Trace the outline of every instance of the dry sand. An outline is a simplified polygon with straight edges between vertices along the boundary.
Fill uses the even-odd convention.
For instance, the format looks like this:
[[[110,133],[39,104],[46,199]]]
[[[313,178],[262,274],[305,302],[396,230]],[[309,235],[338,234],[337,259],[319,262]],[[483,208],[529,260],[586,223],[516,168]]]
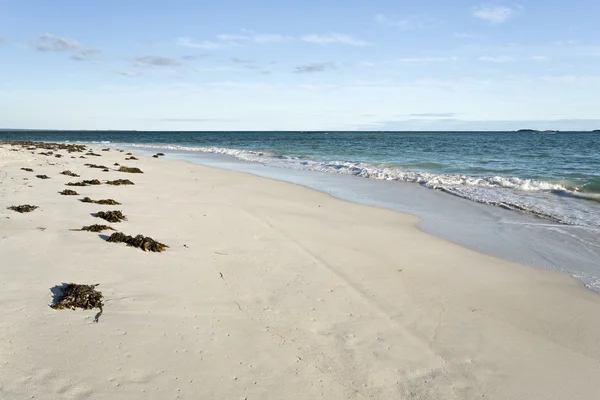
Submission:
[[[600,297],[567,276],[510,263],[457,246],[417,230],[415,217],[346,202],[301,187],[236,172],[219,170],[162,158],[125,161],[125,153],[93,149],[103,157],[72,158],[64,150],[62,159],[1,147],[0,152],[0,399],[455,399],[600,399]],[[111,225],[123,233],[148,235],[170,246],[165,253],[148,253],[120,244],[107,243],[99,234],[69,230],[102,221],[90,215],[101,210],[122,210],[129,220]],[[98,284],[105,297],[104,313],[97,324],[92,321],[98,310],[57,311],[48,306],[52,300],[51,288],[64,282]],[[66,187],[65,182],[90,179],[132,179],[136,186]],[[116,199],[122,206],[105,206],[78,202],[83,197]],[[5,209],[20,204],[34,204],[40,208],[26,215]],[[129,174],[115,171],[114,163],[141,168],[145,174]],[[110,172],[84,167],[85,162],[110,166]],[[56,193],[68,187],[82,195],[64,197]],[[67,169],[82,175],[75,179],[58,173]],[[36,174],[47,174],[51,179],[37,179]]]

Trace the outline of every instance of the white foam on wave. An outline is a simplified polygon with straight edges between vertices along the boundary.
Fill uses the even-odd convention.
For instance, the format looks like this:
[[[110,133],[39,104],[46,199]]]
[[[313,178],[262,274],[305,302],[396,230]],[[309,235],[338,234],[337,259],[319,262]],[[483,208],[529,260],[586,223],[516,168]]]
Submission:
[[[444,174],[437,174],[425,171],[405,170],[389,166],[377,165],[361,162],[337,161],[322,161],[305,158],[277,155],[269,152],[227,148],[167,145],[131,144],[127,146],[142,148],[157,148],[176,151],[199,152],[232,156],[240,160],[281,168],[296,169],[351,175],[370,179],[399,181],[413,183],[432,189],[439,190],[463,198],[480,203],[497,206],[566,224],[600,227],[600,216],[594,216],[585,205],[580,205],[556,195],[556,193],[569,194],[565,197],[583,197],[576,187],[567,187],[558,183],[515,177],[493,176],[475,176]]]

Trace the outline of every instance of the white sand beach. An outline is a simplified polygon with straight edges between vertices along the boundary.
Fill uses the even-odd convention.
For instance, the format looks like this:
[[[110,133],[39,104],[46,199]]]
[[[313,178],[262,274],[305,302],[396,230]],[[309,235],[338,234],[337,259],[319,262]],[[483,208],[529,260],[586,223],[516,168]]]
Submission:
[[[597,400],[600,396],[600,296],[566,275],[514,264],[467,249],[419,231],[416,217],[347,202],[302,187],[237,172],[214,169],[162,157],[125,161],[126,153],[92,147],[101,157],[58,151],[63,157],[46,156],[15,146],[0,146],[0,399],[387,399],[504,399]],[[91,215],[102,210],[122,210],[128,221],[109,224],[124,234],[150,236],[170,247],[160,254],[104,241],[111,232],[95,233],[70,230],[105,222]],[[103,315],[94,323],[98,310],[52,310],[53,286],[69,283],[97,284],[104,297]],[[85,179],[131,179],[136,185],[69,187],[64,184]],[[79,202],[85,195],[93,199],[114,199],[123,205],[109,206]],[[40,207],[23,215],[6,208],[26,203]],[[143,169],[143,174],[118,173],[116,164]],[[60,196],[62,189],[75,189],[80,196]],[[104,164],[110,171],[85,167],[84,163]],[[81,175],[79,179],[59,174],[65,169]]]

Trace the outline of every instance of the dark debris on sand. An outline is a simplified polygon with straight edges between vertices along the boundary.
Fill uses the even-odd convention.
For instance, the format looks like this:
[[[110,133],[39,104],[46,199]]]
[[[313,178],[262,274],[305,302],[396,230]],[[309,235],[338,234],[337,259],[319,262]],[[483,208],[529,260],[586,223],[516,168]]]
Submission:
[[[137,160],[139,159],[134,156],[130,156],[132,157],[125,158],[125,160]]]
[[[112,211],[101,211],[95,214],[95,217],[104,219],[105,220],[109,222],[116,223],[120,222],[124,220],[127,220],[126,216],[121,213],[123,212],[116,210]]]
[[[145,237],[140,234],[134,237],[124,234],[120,232],[114,232],[107,240],[108,242],[115,243],[126,243],[128,246],[138,248],[144,251],[159,252],[163,251],[170,246],[168,246],[153,239],[149,237]]]
[[[127,179],[119,179],[117,180],[109,181],[105,182],[109,185],[113,185],[117,186],[124,185],[133,185],[135,184],[131,181]]]
[[[71,170],[68,170],[60,172],[60,174],[69,176],[74,177],[79,177],[81,176],[77,174],[70,171]]]
[[[42,179],[49,179],[51,178],[46,175],[36,175],[37,178]]]
[[[114,231],[115,229],[110,226],[106,225],[93,224],[95,225],[85,226],[80,230],[83,231],[94,232],[98,233],[103,231],[106,230],[110,230]]]
[[[13,206],[7,207],[8,209],[21,213],[28,213],[33,211],[38,208],[40,208],[38,206],[30,205],[20,205],[18,206]]]
[[[56,295],[53,303],[50,307],[57,310],[83,308],[81,309],[88,310],[98,308],[100,309],[100,313],[96,317],[95,322],[98,322],[98,319],[102,313],[104,304],[102,303],[103,296],[102,292],[97,291],[96,288],[100,284],[88,285],[82,285],[80,284],[70,283],[66,285],[53,287],[53,292],[59,292],[60,294]]]
[[[101,149],[101,151],[110,151],[110,149],[108,148],[105,148]]]
[[[95,179],[91,180],[85,180],[78,182],[72,182],[66,183],[66,185],[71,186],[81,186],[96,185],[100,185],[101,183],[99,180]]]
[[[62,195],[79,195],[76,191],[68,189],[66,189],[61,192],[58,192]]]
[[[79,200],[82,202],[87,203],[91,203],[103,205],[120,205],[122,204],[112,199],[108,199],[94,200],[88,197],[83,197],[85,198]]]
[[[88,148],[84,145],[75,144],[55,143],[38,142],[28,141],[0,141],[0,144],[4,145],[19,146],[28,150],[40,149],[57,151],[60,150],[67,150],[69,153],[74,152],[82,152]],[[46,155],[50,155],[54,153],[48,152],[51,154],[43,154]]]
[[[29,172],[33,172],[33,169],[29,168],[20,168],[21,170]]]
[[[118,171],[120,172],[133,173],[142,173],[144,172],[140,169],[136,167],[131,167],[121,166]]]
[[[83,165],[86,166],[90,168],[104,169],[109,168],[103,165],[99,165],[87,163]]]

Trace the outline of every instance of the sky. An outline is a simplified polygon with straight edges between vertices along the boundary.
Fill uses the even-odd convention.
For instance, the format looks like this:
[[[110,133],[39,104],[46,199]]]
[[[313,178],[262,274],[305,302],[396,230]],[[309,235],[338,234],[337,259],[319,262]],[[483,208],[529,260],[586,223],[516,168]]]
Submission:
[[[573,130],[600,129],[600,0],[534,0],[515,2],[486,2],[459,0],[308,0],[296,1],[250,0],[112,0],[94,1],[68,0],[0,0],[0,128],[37,129],[234,130],[510,130],[523,128]]]

